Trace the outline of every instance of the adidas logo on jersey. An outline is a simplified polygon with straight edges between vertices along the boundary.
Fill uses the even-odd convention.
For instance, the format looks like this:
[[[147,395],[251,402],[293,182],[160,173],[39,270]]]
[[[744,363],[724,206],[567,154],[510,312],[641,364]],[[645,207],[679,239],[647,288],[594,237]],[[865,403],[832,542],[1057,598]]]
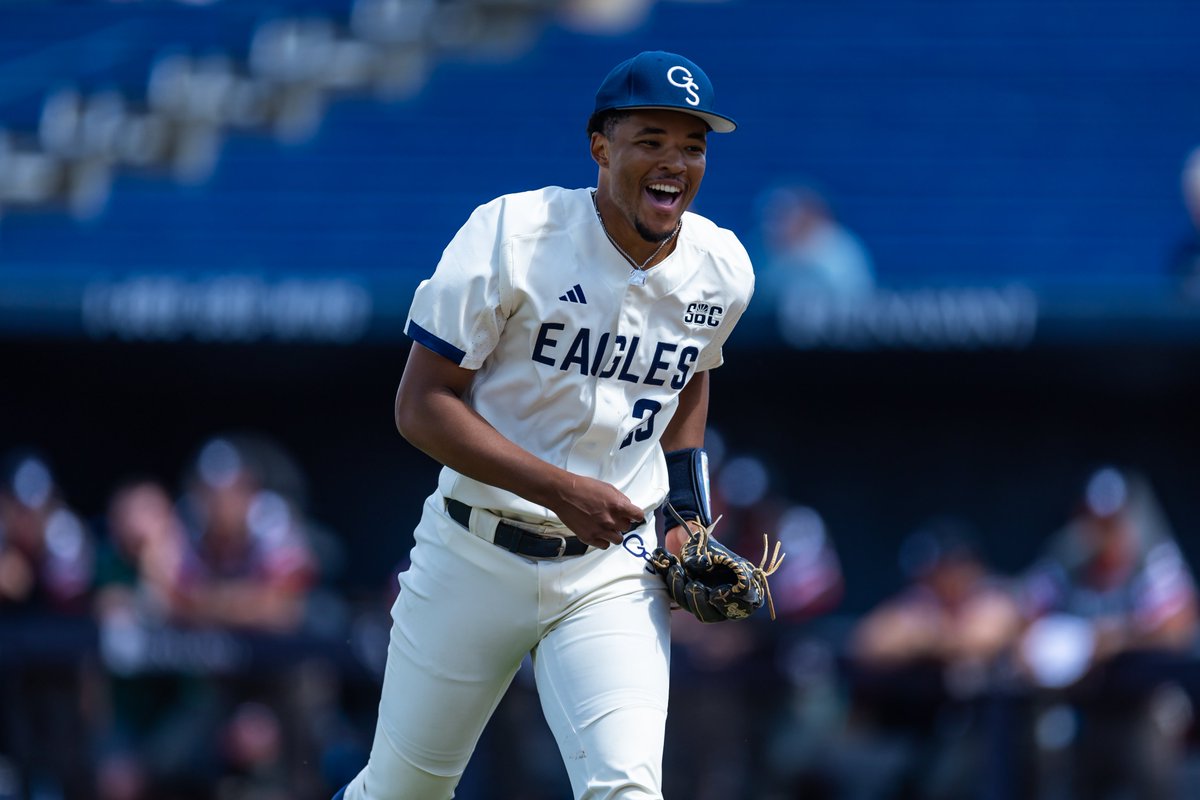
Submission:
[[[587,304],[583,289],[579,284],[575,284],[572,288],[558,298],[560,300],[573,303]]]

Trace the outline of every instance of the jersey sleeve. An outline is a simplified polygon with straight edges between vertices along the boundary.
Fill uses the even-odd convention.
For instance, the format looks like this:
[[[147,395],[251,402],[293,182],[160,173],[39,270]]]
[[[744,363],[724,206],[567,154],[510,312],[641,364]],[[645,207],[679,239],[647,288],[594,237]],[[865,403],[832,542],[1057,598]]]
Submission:
[[[727,231],[721,231],[726,235],[725,248],[725,268],[729,271],[728,283],[738,290],[725,312],[722,323],[718,328],[715,335],[699,356],[696,367],[696,371],[706,371],[720,366],[723,362],[723,346],[748,306],[754,290],[754,274],[748,254],[734,235]]]
[[[502,251],[498,220],[497,201],[477,208],[446,248],[433,275],[417,287],[404,330],[411,339],[466,369],[478,369],[496,346],[506,318],[502,305]]]

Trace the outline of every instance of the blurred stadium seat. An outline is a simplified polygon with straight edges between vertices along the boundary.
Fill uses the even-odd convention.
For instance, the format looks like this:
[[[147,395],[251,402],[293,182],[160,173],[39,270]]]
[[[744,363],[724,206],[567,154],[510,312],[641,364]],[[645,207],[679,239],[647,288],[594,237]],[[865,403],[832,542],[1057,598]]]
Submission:
[[[264,277],[351,274],[378,299],[365,334],[395,338],[408,294],[467,210],[497,193],[548,183],[585,183],[592,179],[576,128],[561,123],[562,113],[584,118],[596,79],[614,58],[642,48],[671,47],[702,59],[720,79],[721,103],[743,126],[738,136],[721,141],[699,207],[754,243],[753,197],[768,183],[795,173],[819,178],[842,217],[869,244],[884,288],[1030,285],[1039,292],[1040,336],[1091,336],[1094,312],[1126,332],[1153,328],[1168,337],[1200,336],[1194,313],[1172,297],[1166,258],[1186,219],[1176,186],[1181,159],[1197,140],[1200,8],[1182,0],[1090,6],[1059,0],[1032,9],[1021,3],[938,5],[860,0],[834,6],[775,1],[626,3],[598,12],[585,2],[428,0],[64,3],[17,0],[0,9],[0,168],[0,309],[45,299],[67,333],[97,335],[79,324],[83,274],[251,272]],[[5,314],[0,326],[18,326],[23,315]]]

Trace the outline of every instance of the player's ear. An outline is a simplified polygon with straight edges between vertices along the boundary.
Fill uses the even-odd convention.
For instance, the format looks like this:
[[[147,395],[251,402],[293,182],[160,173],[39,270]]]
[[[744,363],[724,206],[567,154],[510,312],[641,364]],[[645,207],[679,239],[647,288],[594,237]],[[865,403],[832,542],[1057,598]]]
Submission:
[[[601,168],[607,168],[609,163],[608,152],[609,140],[600,131],[591,133],[590,150],[593,159]]]

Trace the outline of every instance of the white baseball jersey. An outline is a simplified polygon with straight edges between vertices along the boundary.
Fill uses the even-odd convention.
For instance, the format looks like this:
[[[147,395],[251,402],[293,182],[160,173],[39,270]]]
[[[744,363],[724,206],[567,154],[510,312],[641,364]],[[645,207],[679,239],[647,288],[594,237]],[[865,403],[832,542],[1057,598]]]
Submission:
[[[734,234],[693,213],[685,213],[674,251],[662,262],[638,275],[607,238],[593,207],[590,189],[550,188],[503,196],[476,209],[447,247],[433,276],[417,288],[405,330],[412,339],[476,374],[466,402],[501,433],[541,459],[569,471],[608,482],[649,513],[662,502],[668,491],[667,473],[659,438],[677,409],[678,393],[696,373],[722,364],[722,346],[751,299],[754,277],[747,253]],[[444,496],[531,522],[558,522],[548,509],[444,467],[438,485]]]

